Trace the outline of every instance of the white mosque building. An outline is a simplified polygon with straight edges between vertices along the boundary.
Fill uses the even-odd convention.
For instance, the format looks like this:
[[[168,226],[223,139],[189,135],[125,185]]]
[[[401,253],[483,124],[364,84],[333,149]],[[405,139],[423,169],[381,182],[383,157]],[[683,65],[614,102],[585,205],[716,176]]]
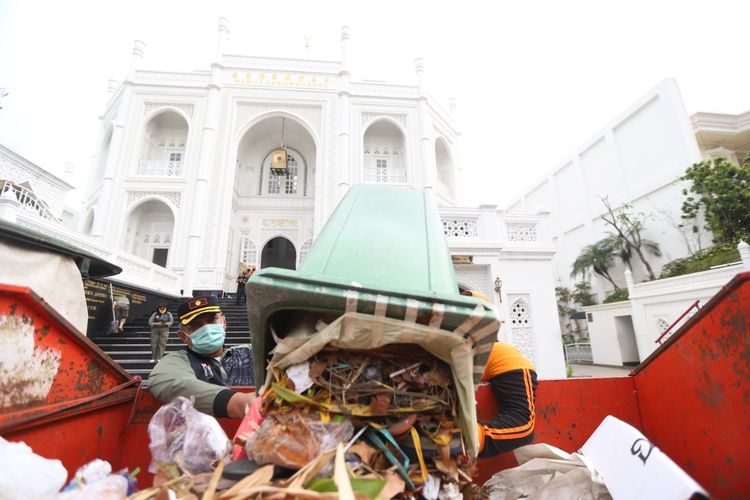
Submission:
[[[514,343],[535,361],[543,378],[566,376],[554,293],[553,250],[547,211],[508,215],[494,205],[460,208],[461,179],[459,137],[454,101],[445,109],[425,91],[423,60],[415,60],[416,85],[352,80],[349,67],[349,28],[341,29],[341,51],[338,60],[314,60],[236,55],[228,50],[230,31],[228,20],[220,18],[216,53],[209,69],[185,72],[143,69],[144,43],[135,41],[129,73],[123,82],[110,81],[108,102],[101,116],[100,136],[83,210],[79,216],[78,234],[67,234],[85,248],[111,259],[124,269],[121,280],[147,288],[185,295],[236,290],[235,277],[245,266],[297,268],[342,195],[355,183],[375,183],[431,192],[438,204],[459,284],[482,291],[496,303],[505,322],[500,338]],[[274,152],[283,147],[288,153],[286,171],[273,168]]]

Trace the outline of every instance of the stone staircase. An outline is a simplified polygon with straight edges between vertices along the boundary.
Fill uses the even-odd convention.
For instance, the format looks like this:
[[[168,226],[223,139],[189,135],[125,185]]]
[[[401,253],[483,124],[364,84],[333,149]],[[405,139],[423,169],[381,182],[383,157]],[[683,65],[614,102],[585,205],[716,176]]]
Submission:
[[[131,316],[125,326],[125,332],[110,336],[102,335],[92,336],[91,339],[130,374],[140,376],[145,382],[148,378],[151,370],[155,364],[150,361],[151,356],[150,329],[148,325],[148,316],[135,317]],[[236,307],[234,298],[219,299],[222,311],[227,319],[227,335],[224,347],[230,347],[234,345],[250,343],[250,335],[246,308],[245,304]],[[185,345],[179,338],[177,334],[178,329],[176,313],[177,305],[173,304],[168,309],[175,317],[175,321],[170,329],[170,334],[166,349],[167,353],[178,350],[183,349]]]

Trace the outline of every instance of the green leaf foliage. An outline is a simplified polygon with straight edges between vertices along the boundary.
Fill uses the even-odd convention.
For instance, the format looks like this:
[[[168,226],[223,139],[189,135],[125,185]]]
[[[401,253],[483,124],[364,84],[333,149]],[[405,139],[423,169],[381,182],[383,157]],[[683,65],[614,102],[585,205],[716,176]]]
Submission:
[[[573,291],[571,295],[573,301],[583,306],[595,305],[596,303],[591,292],[591,287],[590,283],[584,281],[582,282],[576,283]]]
[[[609,273],[609,269],[614,266],[614,251],[611,238],[605,238],[597,242],[586,246],[582,248],[578,256],[571,266],[571,277],[581,276],[584,280],[590,271],[603,277],[612,284],[616,291],[620,289],[619,288]]]
[[[619,290],[621,291],[614,292],[605,298],[603,301],[604,304],[618,302],[628,300],[629,297],[628,290]]]
[[[358,478],[354,477],[350,479],[354,493],[365,495],[369,498],[377,498],[385,485],[385,481],[381,479],[369,478]],[[306,486],[307,489],[322,493],[333,492],[337,492],[337,486],[332,478],[313,478]]]
[[[716,243],[728,243],[750,238],[750,163],[747,158],[742,165],[736,165],[723,158],[719,158],[694,164],[687,169],[682,179],[691,182],[690,188],[682,191],[685,196],[682,207],[682,218],[688,220],[695,220],[702,208],[707,228],[712,232]]]
[[[659,279],[667,278],[708,270],[712,267],[735,262],[740,261],[740,255],[734,243],[728,243],[721,245],[716,245],[703,250],[691,256],[674,260],[663,266]]]

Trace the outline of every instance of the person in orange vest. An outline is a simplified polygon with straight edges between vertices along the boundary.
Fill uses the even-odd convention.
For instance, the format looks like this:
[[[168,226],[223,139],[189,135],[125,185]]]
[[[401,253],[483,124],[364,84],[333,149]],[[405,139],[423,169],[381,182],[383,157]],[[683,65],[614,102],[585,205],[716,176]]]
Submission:
[[[535,412],[535,399],[537,383],[537,374],[532,362],[510,343],[496,342],[493,346],[480,381],[489,383],[499,407],[499,412],[493,419],[476,423],[479,439],[479,457],[484,459],[531,443],[534,438]],[[475,290],[459,289],[462,295],[475,297],[490,303],[489,297]]]
[[[481,380],[489,383],[499,407],[499,412],[493,419],[476,423],[479,436],[479,457],[484,459],[531,443],[534,437],[535,415],[535,399],[537,383],[537,376],[533,364],[513,345],[497,341],[493,346]]]

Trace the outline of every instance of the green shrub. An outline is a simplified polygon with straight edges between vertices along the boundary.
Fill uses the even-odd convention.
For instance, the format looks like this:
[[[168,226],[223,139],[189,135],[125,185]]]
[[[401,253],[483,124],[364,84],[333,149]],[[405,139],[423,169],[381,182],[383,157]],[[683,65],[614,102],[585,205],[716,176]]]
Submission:
[[[716,245],[703,250],[692,256],[674,260],[668,263],[663,267],[660,275],[660,279],[673,277],[707,270],[715,266],[740,261],[739,253],[734,243],[727,243],[729,244]]]
[[[611,303],[628,300],[629,296],[628,292],[625,288],[625,290],[621,290],[614,292],[603,300],[603,304]]]

